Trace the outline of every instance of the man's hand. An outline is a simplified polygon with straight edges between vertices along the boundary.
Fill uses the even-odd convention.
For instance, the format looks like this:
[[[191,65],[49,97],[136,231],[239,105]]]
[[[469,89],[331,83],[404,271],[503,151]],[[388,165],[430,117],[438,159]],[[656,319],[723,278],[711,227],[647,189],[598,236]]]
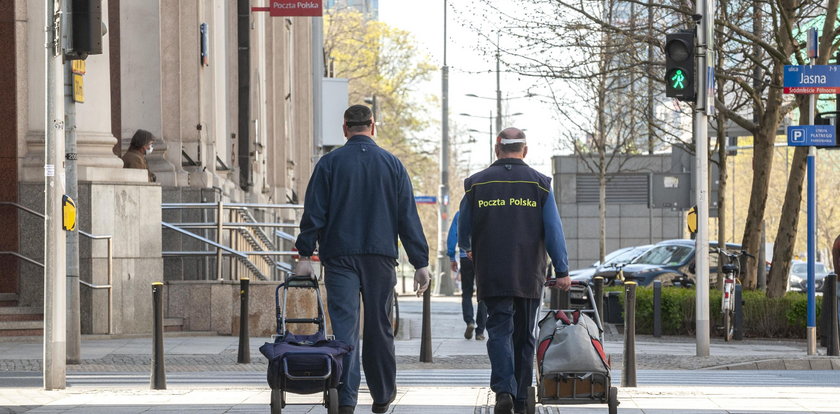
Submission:
[[[558,288],[567,291],[569,290],[571,285],[571,281],[570,277],[564,277],[562,278],[551,278],[546,280],[544,286],[552,288]]]
[[[430,281],[430,272],[428,266],[417,269],[415,272],[414,279],[414,289],[418,297],[420,296],[428,289]]]
[[[309,276],[313,280],[317,280],[311,261],[309,257],[301,257],[295,266],[294,270],[295,276]]]
[[[472,251],[468,251],[467,253],[467,257],[472,261],[473,260],[473,256]]]
[[[458,272],[459,269],[458,262],[453,260],[450,262],[451,266],[451,270],[454,272]]]

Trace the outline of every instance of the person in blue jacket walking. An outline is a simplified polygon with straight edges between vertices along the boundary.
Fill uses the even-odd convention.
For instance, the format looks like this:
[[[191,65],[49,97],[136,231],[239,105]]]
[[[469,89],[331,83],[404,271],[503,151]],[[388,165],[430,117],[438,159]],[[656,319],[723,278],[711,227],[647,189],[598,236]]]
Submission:
[[[324,283],[327,291],[327,305],[335,338],[355,347],[345,358],[339,389],[339,414],[351,414],[355,410],[360,382],[359,340],[360,298],[364,305],[364,344],[361,357],[369,390],[373,399],[372,412],[385,414],[396,397],[396,364],[393,332],[389,317],[392,308],[398,253],[398,237],[402,243],[411,263],[415,268],[414,287],[419,296],[429,287],[428,246],[415,204],[412,185],[407,172],[400,160],[374,143],[375,125],[371,110],[364,105],[354,105],[345,110],[343,130],[347,141],[345,145],[323,156],[316,165],[306,191],[303,213],[295,246],[301,254],[295,269],[297,275],[315,275],[310,260],[317,246],[319,256],[325,267]]]
[[[459,249],[459,261],[456,257],[456,246],[458,238],[458,221],[461,213],[457,211],[451,223],[447,238],[447,253],[450,259],[452,272],[458,272],[460,263],[462,310],[463,319],[467,326],[463,336],[467,339],[472,339],[474,331],[475,335],[475,339],[480,341],[486,339],[484,334],[487,315],[486,306],[483,301],[478,301],[477,309],[477,313],[474,318],[474,311],[472,299],[475,286],[475,274],[473,264],[471,259],[467,257],[467,253],[463,249]]]
[[[532,382],[536,339],[533,332],[544,285],[553,286],[568,290],[571,284],[568,274],[568,260],[565,240],[550,178],[529,167],[523,160],[527,152],[525,134],[517,128],[507,128],[497,135],[495,150],[497,159],[490,167],[467,178],[464,183],[465,195],[460,206],[459,245],[474,262],[478,299],[486,303],[488,314],[486,326],[488,335],[487,350],[491,365],[491,388],[496,394],[495,414],[525,413],[529,386]],[[555,267],[556,279],[546,280],[546,252],[550,256]]]

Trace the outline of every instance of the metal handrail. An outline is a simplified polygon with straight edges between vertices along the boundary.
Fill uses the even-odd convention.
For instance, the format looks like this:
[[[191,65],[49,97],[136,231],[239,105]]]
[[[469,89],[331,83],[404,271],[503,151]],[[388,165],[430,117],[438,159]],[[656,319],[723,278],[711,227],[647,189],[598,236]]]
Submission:
[[[94,235],[81,230],[77,230],[80,235],[92,240],[107,240],[107,265],[108,285],[96,285],[84,281],[79,277],[79,284],[95,289],[108,289],[108,334],[113,332],[112,322],[113,304],[113,239],[112,235]],[[45,215],[41,213],[14,202],[8,202],[2,201],[0,205],[10,205],[36,216],[44,219]],[[0,254],[9,254],[17,257],[21,259],[39,266],[43,268],[44,264],[41,263],[15,252],[0,252]]]
[[[270,227],[293,228],[299,227],[297,223],[268,223],[264,222],[260,223],[250,222],[225,222],[222,224],[226,227],[237,228],[260,227]],[[194,223],[177,223],[178,227],[184,229],[188,228],[197,229],[213,229],[217,228],[217,224],[213,223],[202,223],[196,222]]]
[[[234,252],[227,252],[223,255],[235,255],[244,258],[248,256],[292,256],[300,254],[296,251],[236,251]],[[161,253],[164,256],[171,256],[175,257],[180,256],[212,256],[217,254],[213,251],[166,251]]]
[[[237,203],[225,203],[223,208],[230,209],[266,208],[281,209],[303,209],[305,206],[298,204],[259,204]],[[161,205],[162,209],[172,209],[195,208],[213,208],[218,207],[218,203],[162,203]]]
[[[187,236],[203,242],[217,248],[225,251],[231,254],[247,259],[247,255],[244,254],[238,251],[196,234],[182,229],[177,226],[171,224],[166,222],[160,222],[166,228],[180,233]]]
[[[36,216],[43,218],[45,218],[45,215],[34,210],[28,208],[20,204],[14,202],[10,202],[2,201],[4,202],[0,202],[0,205],[10,205],[16,207],[21,210],[25,211]]]
[[[45,266],[44,264],[20,254],[16,252],[8,251],[0,251],[0,255],[11,255],[28,262],[38,266],[42,268]]]

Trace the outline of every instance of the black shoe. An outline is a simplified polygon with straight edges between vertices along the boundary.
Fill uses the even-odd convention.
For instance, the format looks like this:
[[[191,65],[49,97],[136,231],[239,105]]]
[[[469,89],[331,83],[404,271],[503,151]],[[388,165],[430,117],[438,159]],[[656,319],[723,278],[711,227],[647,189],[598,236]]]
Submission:
[[[494,414],[511,414],[513,410],[513,399],[511,394],[507,393],[496,393],[496,402],[494,410]]]
[[[476,333],[475,338],[475,340],[480,341],[482,341],[486,339],[486,337],[484,333],[483,332],[481,333]]]
[[[374,402],[372,406],[372,412],[375,413],[384,413],[388,412],[391,403],[395,400],[396,396],[396,389],[395,389],[389,401],[385,403],[378,403]]]
[[[474,330],[475,330],[476,326],[475,324],[471,323],[469,324],[468,324],[464,334],[465,339],[472,339]]]
[[[339,406],[338,414],[354,414],[355,408],[354,406]]]
[[[526,408],[526,404],[523,402],[515,401],[514,404],[514,414],[526,414],[527,410]]]

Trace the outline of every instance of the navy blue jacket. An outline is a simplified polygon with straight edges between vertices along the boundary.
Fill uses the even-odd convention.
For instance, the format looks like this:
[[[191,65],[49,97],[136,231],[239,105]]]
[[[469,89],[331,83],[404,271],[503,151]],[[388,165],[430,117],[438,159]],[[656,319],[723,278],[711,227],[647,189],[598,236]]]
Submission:
[[[316,165],[307,188],[299,234],[295,245],[302,256],[312,256],[317,244],[321,259],[351,255],[380,255],[398,259],[397,237],[401,239],[411,264],[416,268],[428,266],[428,246],[416,208],[412,186],[406,170],[398,158],[380,147],[368,136],[357,135],[350,138],[345,145],[323,156]]]
[[[475,271],[478,298],[503,297],[539,298],[546,275],[546,252],[552,258],[558,278],[568,276],[568,260],[562,226],[551,186],[551,179],[529,167],[521,159],[507,158],[498,160],[489,167],[465,180],[465,195],[460,207],[459,234],[459,244],[462,249],[472,252]]]

